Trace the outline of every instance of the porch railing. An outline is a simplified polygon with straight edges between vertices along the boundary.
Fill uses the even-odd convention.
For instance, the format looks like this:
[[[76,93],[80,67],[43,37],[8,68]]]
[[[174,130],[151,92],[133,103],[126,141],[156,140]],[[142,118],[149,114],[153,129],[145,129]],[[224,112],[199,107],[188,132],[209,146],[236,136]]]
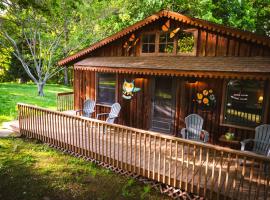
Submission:
[[[74,110],[74,93],[72,92],[66,92],[62,93],[58,93],[56,98],[57,110],[58,111]]]
[[[27,137],[35,138],[81,155],[101,161],[113,166],[181,189],[185,191],[198,194],[209,199],[270,199],[270,177],[269,173],[270,159],[266,157],[230,149],[218,146],[196,142],[154,132],[137,129],[115,124],[109,124],[99,120],[80,117],[29,105],[23,104],[18,104],[19,120],[20,132]]]

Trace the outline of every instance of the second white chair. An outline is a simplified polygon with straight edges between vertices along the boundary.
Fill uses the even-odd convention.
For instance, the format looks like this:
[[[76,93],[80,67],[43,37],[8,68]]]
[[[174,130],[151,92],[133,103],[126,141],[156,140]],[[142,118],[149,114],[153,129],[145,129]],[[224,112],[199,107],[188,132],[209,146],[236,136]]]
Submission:
[[[182,128],[181,131],[182,138],[188,139],[205,142],[208,142],[209,138],[209,133],[206,131],[202,129],[204,120],[203,119],[200,115],[196,114],[190,114],[185,118],[185,122],[186,128]]]
[[[111,109],[109,113],[103,113],[97,114],[97,119],[99,119],[99,117],[104,115],[108,115],[107,119],[106,117],[106,122],[109,123],[113,124],[115,120],[118,116],[120,112],[121,108],[120,104],[118,103],[114,103],[111,107]]]

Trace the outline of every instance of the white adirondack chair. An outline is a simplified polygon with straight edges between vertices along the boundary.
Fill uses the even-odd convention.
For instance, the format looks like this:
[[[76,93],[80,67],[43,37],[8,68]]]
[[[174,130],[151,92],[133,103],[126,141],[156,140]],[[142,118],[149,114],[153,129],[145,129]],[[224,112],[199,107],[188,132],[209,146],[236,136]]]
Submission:
[[[247,144],[253,142],[253,147],[251,151],[251,152],[269,157],[270,157],[270,125],[265,124],[263,125],[257,126],[255,129],[255,139],[248,139],[241,141],[241,151],[245,151],[246,145]],[[264,166],[264,170],[266,174],[269,174],[270,172],[270,167],[269,163],[265,163]]]
[[[97,114],[97,119],[99,119],[99,117],[104,115],[108,115],[107,119],[106,117],[106,122],[109,123],[113,124],[115,120],[118,116],[120,112],[121,108],[120,104],[118,103],[114,103],[111,107],[110,113],[103,113]]]
[[[189,114],[185,119],[186,128],[182,128],[181,131],[182,138],[188,139],[205,142],[208,142],[209,137],[209,133],[206,131],[202,129],[204,120],[203,119],[200,115],[196,114]],[[204,139],[202,141],[201,137],[201,133],[202,134],[204,135]]]
[[[255,153],[260,154],[265,156],[270,157],[270,125],[265,124],[263,125],[257,126],[255,129],[255,139],[248,139],[241,141],[241,150],[244,151],[247,143],[253,142],[253,147],[251,151]]]
[[[96,102],[92,100],[88,99],[86,101],[85,99],[84,105],[82,110],[77,110],[76,113],[77,114],[78,112],[82,112],[82,116],[87,117],[89,117],[90,118],[92,114],[93,113],[95,112],[95,108]]]

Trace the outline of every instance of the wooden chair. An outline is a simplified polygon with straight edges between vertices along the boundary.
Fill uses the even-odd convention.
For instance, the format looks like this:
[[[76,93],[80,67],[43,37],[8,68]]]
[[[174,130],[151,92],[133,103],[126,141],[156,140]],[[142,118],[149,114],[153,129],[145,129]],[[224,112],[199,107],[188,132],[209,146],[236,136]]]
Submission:
[[[86,101],[85,99],[84,105],[82,110],[77,110],[76,113],[77,115],[77,113],[81,113],[82,111],[82,116],[87,117],[89,117],[90,118],[92,114],[93,113],[95,112],[95,108],[96,102],[92,100],[88,99]]]
[[[110,113],[103,113],[97,114],[97,119],[99,119],[99,117],[104,115],[108,115],[107,119],[106,117],[106,122],[109,123],[113,124],[115,120],[118,116],[120,112],[121,108],[120,104],[118,103],[114,103],[111,107]]]
[[[203,119],[202,117],[197,114],[190,114],[185,118],[185,122],[186,128],[182,128],[181,131],[182,138],[188,139],[205,142],[208,142],[209,137],[209,133],[206,131],[202,129],[204,120]]]
[[[270,125],[268,125],[264,124],[264,125],[257,126],[255,129],[255,139],[248,139],[241,141],[241,150],[245,152],[246,144],[253,142],[253,147],[251,151],[255,153],[269,157],[270,157]]]

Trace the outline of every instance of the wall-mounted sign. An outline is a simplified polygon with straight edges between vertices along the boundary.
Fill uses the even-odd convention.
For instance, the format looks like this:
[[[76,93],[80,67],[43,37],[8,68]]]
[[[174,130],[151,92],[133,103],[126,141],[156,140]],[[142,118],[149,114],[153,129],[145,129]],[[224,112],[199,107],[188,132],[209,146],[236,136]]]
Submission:
[[[136,92],[140,91],[140,88],[135,87],[134,80],[132,82],[128,82],[125,80],[123,84],[123,92],[122,97],[126,99],[131,99],[133,95],[134,92]]]
[[[233,93],[231,96],[232,99],[235,100],[240,101],[244,101],[244,102],[248,100],[248,94],[243,94],[240,92],[238,93]]]
[[[196,101],[201,108],[205,108],[207,109],[211,108],[210,109],[215,107],[216,103],[216,98],[212,89],[205,89],[201,92],[198,92],[196,96]]]

